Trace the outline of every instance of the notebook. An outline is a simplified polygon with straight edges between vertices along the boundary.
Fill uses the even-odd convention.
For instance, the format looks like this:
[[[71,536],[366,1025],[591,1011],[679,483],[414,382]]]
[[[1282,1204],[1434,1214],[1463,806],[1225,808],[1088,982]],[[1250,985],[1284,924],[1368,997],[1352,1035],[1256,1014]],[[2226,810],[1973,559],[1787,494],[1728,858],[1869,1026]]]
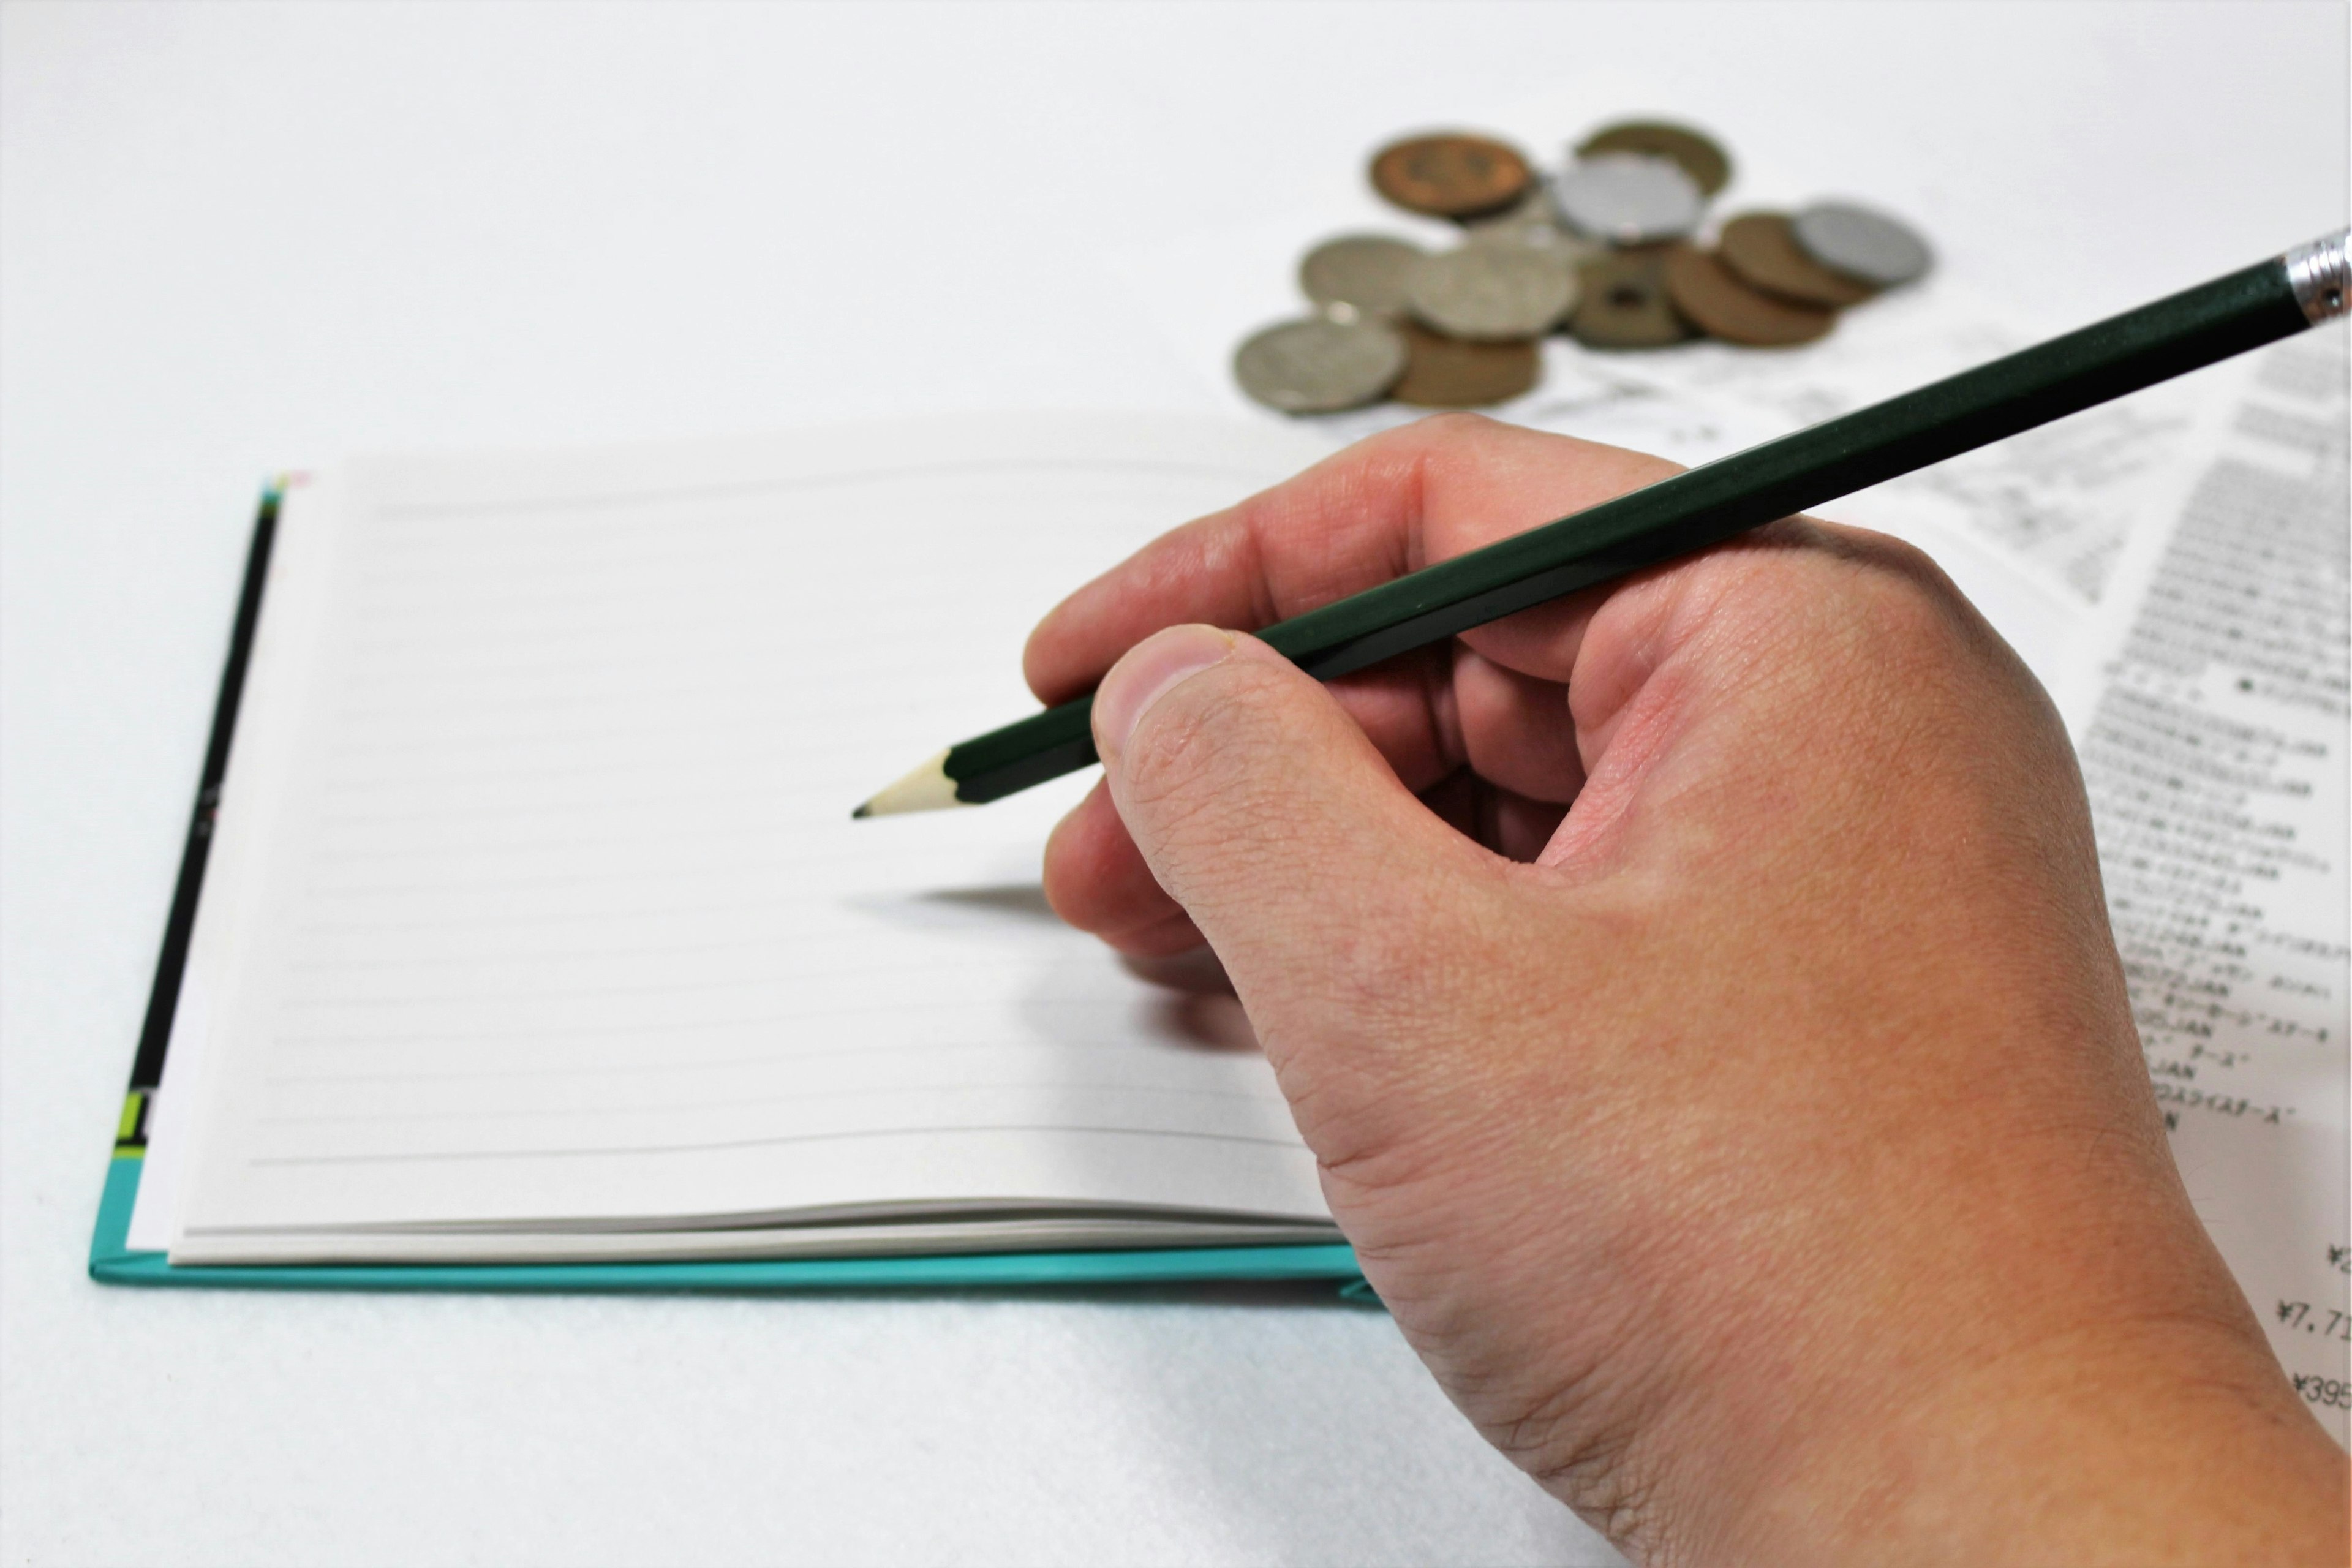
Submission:
[[[1269,1068],[1213,963],[1132,965],[1055,919],[1037,883],[1044,837],[1089,782],[1075,778],[983,810],[852,822],[850,807],[946,739],[1035,706],[1017,677],[1022,637],[1056,597],[1164,530],[1291,474],[1328,448],[1289,429],[1152,416],[906,421],[786,437],[579,452],[366,459],[282,484],[265,504],[176,904],[92,1257],[97,1277],[120,1282],[552,1288],[1265,1277],[1358,1278]]]

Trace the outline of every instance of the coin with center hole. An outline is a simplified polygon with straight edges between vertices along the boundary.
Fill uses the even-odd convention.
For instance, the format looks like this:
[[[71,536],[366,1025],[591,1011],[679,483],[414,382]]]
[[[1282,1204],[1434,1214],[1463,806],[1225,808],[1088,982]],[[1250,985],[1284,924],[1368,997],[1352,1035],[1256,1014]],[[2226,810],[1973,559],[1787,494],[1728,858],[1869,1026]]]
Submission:
[[[1792,237],[1807,254],[1824,266],[1885,289],[1915,281],[1932,267],[1932,254],[1924,240],[1906,226],[1884,214],[1848,203],[1824,202],[1803,208],[1791,220]]]
[[[1444,336],[1407,319],[1399,324],[1408,344],[1408,369],[1390,395],[1398,402],[1420,407],[1455,408],[1492,406],[1529,391],[1540,375],[1540,347],[1536,342],[1473,342]]]
[[[1691,327],[1675,311],[1665,285],[1664,257],[1681,245],[1641,250],[1606,252],[1590,258],[1580,266],[1581,298],[1568,323],[1570,333],[1586,346],[1607,349],[1654,348],[1683,342],[1695,335]]]
[[[1236,352],[1234,363],[1235,378],[1246,395],[1265,405],[1293,414],[1333,412],[1361,405],[1381,398],[1405,371],[1407,355],[1403,339],[1385,324],[1311,318],[1273,324],[1248,338]]]
[[[1594,132],[1574,150],[1578,157],[1612,153],[1635,153],[1664,158],[1679,165],[1692,179],[1704,195],[1711,196],[1720,191],[1730,178],[1730,159],[1719,144],[1703,133],[1685,126],[1659,121],[1628,121],[1612,124]]]
[[[1410,211],[1440,217],[1463,218],[1498,211],[1515,203],[1527,190],[1533,175],[1525,158],[1514,149],[1494,139],[1458,133],[1414,137],[1391,144],[1376,154],[1370,167],[1371,184],[1385,199]]]
[[[1725,265],[1747,284],[1799,302],[1841,308],[1861,302],[1877,292],[1874,286],[1822,266],[1799,248],[1792,237],[1790,220],[1785,215],[1758,212],[1741,215],[1722,226],[1717,251]]]
[[[1406,308],[1406,279],[1411,268],[1426,253],[1406,241],[1382,236],[1349,235],[1326,241],[1310,250],[1300,263],[1299,284],[1309,300],[1327,306],[1343,306],[1364,315],[1386,317],[1399,313]]]
[[[1617,245],[1640,245],[1682,237],[1696,227],[1705,205],[1699,185],[1678,165],[1664,158],[1637,153],[1608,153],[1577,161],[1561,173],[1552,187],[1555,205],[1570,230],[1591,238]]]
[[[1574,272],[1559,258],[1517,247],[1482,244],[1421,258],[1409,274],[1407,291],[1412,311],[1422,322],[1453,337],[1475,341],[1504,341],[1537,337],[1549,331],[1575,303],[1579,286]]]
[[[1755,346],[1787,346],[1815,341],[1827,333],[1835,322],[1837,313],[1825,308],[1782,300],[1742,282],[1714,254],[1685,247],[1666,257],[1666,285],[1676,310],[1712,335],[1731,342]]]

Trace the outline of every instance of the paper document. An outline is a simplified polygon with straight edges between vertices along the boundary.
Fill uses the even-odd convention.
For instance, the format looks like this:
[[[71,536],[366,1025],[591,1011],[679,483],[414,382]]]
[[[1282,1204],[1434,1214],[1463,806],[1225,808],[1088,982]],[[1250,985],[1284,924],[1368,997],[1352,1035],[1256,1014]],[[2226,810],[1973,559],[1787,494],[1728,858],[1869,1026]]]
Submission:
[[[2215,405],[2174,509],[2125,571],[2101,651],[2070,693],[2077,746],[2097,826],[2111,914],[2156,1089],[2190,1195],[2259,1315],[2298,1390],[2343,1439],[2352,1402],[2352,1218],[2347,1218],[2347,341],[2338,326],[2268,349],[2240,374],[2241,392]]]

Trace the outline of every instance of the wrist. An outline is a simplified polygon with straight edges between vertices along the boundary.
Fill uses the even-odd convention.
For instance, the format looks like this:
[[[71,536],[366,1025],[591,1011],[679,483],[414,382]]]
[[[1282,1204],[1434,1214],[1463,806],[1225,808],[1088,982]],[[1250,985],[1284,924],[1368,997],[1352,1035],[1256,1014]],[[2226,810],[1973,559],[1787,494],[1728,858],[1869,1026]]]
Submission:
[[[2087,1328],[2021,1347],[1931,1390],[1901,1391],[1858,1427],[1843,1421],[1766,1476],[1720,1543],[1687,1561],[1877,1565],[1892,1563],[2125,1564],[2250,1563],[2337,1564],[2345,1561],[2345,1458],[2288,1392],[2267,1349],[2232,1324],[2186,1319]]]
[[[2231,1282],[2220,1273],[2226,1300],[2188,1292],[2159,1310],[2117,1304],[2028,1317],[2009,1305],[2000,1338],[1970,1331],[1993,1320],[1963,1301],[1946,1310],[1975,1320],[1865,1363],[1850,1360],[1803,1381],[1789,1366],[1744,1391],[1720,1388],[1706,1452],[1743,1456],[1729,1470],[1700,1479],[1688,1508],[1656,1507],[1652,1515],[1668,1525],[1641,1555],[1650,1564],[1972,1564],[2340,1563],[2347,1560],[2346,1458],[2294,1396]],[[1734,1438],[1719,1424],[1743,1413],[1748,1433]],[[1821,1336],[1825,1343],[1857,1342],[1843,1327]]]
[[[1645,1564],[1751,1563],[2343,1562],[2345,1458],[2293,1394],[2255,1320],[2172,1174],[2161,1135],[2092,1139],[2074,1131],[1939,1150],[1932,1134],[1906,1147],[1912,1194],[1900,1204],[1856,1197],[1871,1184],[1840,1180],[1814,1186],[1775,1217],[1754,1215],[1708,1257],[1673,1245],[1619,1276],[1621,1317],[1645,1328],[1612,1337],[1606,1376],[1573,1378],[1580,1418],[1559,1424],[1570,1452],[1522,1451],[1522,1461]]]

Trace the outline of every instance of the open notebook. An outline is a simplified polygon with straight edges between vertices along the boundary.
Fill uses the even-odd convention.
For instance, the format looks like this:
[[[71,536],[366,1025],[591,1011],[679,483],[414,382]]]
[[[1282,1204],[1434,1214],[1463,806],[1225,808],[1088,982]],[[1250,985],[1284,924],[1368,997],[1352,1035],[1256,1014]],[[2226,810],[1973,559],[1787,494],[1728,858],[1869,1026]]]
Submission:
[[[100,1277],[152,1279],[194,1266],[587,1264],[1214,1249],[1215,1271],[1351,1274],[1306,1150],[1237,1003],[1211,969],[1140,973],[1054,919],[1036,885],[1042,839],[1085,779],[979,810],[852,823],[854,804],[941,741],[1034,707],[1016,668],[1025,629],[1063,593],[1167,528],[1291,473],[1328,448],[1285,429],[1156,416],[903,422],[778,439],[572,453],[360,461],[285,488],[253,587],[258,605],[208,842],[200,808],[184,963],[158,983],[168,1049],[125,1113],[128,1215]]]

